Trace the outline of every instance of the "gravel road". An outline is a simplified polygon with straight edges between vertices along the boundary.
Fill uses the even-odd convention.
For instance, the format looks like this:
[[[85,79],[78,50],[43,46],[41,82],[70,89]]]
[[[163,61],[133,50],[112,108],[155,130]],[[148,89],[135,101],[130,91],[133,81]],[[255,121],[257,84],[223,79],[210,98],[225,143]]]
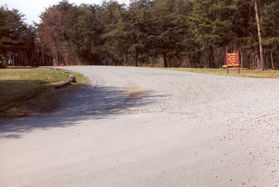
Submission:
[[[66,101],[56,111],[39,116],[4,121],[0,121],[0,186],[115,186],[279,186],[279,79],[253,79],[211,75],[143,68],[120,67],[77,66],[64,68],[82,73],[87,76],[91,84],[83,87],[67,97]]]

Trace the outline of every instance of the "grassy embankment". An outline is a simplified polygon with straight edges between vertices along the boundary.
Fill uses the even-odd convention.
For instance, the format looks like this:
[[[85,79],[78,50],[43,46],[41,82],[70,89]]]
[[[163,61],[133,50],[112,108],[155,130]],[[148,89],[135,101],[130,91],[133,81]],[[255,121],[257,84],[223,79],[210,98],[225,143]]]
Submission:
[[[54,89],[54,85],[67,81],[68,77],[64,72],[60,71],[41,68],[26,68],[22,69],[0,69],[0,108],[11,103],[17,103],[11,107],[4,111],[0,111],[0,118],[11,117],[16,117],[28,115],[37,115],[51,110],[58,107],[60,102],[66,95],[68,93],[77,87],[81,85],[86,83],[86,79],[82,75],[77,73],[71,72],[77,79],[77,83],[67,87],[56,90]],[[32,95],[34,96],[32,99],[26,100],[27,97]]]
[[[262,72],[260,72],[256,70],[246,69],[242,69],[240,70],[240,74],[237,73],[237,69],[230,69],[229,72],[228,76],[248,77],[255,78],[279,78],[279,70],[269,70]],[[222,69],[204,68],[168,68],[168,70],[172,70],[183,71],[199,73],[207,74],[226,75],[227,75],[227,73],[226,69]]]

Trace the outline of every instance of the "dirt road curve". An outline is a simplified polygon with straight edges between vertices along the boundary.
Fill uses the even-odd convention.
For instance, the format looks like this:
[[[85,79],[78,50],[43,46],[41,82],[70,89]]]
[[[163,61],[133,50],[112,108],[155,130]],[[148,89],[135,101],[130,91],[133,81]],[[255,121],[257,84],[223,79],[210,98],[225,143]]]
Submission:
[[[82,73],[89,77],[91,85],[83,88],[68,97],[68,101],[63,104],[59,110],[43,116],[5,121],[0,121],[0,186],[122,186],[255,186],[274,186],[279,185],[279,79],[256,79],[229,77],[160,70],[156,69],[120,67],[89,67],[64,67]]]

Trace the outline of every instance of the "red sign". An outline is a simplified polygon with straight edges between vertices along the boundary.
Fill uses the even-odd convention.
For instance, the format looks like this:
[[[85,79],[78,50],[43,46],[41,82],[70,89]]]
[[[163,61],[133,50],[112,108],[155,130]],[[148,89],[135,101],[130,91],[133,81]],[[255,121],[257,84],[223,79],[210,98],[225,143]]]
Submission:
[[[226,53],[226,57],[227,69],[227,73],[229,73],[229,67],[233,67],[236,66],[238,67],[238,74],[240,74],[240,70],[239,55],[239,51],[236,53]]]
[[[235,53],[226,53],[226,58],[227,66],[239,66],[239,52]]]

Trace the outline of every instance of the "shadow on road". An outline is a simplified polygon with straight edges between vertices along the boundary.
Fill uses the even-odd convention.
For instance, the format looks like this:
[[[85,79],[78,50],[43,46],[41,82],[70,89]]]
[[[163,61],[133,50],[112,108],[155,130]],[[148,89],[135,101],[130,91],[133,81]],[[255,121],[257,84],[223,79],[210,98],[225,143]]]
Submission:
[[[125,88],[95,86],[97,87],[89,86],[85,86],[66,96],[65,100],[58,109],[50,113],[44,114],[40,116],[37,116],[0,121],[0,138],[21,138],[22,134],[29,133],[34,129],[46,129],[58,127],[66,127],[74,125],[78,125],[78,121],[90,119],[104,119],[111,116],[116,116],[125,112],[126,113],[135,111],[140,112],[148,105],[156,102],[157,98],[166,97],[163,95],[159,95],[152,91],[140,90],[132,91]]]

